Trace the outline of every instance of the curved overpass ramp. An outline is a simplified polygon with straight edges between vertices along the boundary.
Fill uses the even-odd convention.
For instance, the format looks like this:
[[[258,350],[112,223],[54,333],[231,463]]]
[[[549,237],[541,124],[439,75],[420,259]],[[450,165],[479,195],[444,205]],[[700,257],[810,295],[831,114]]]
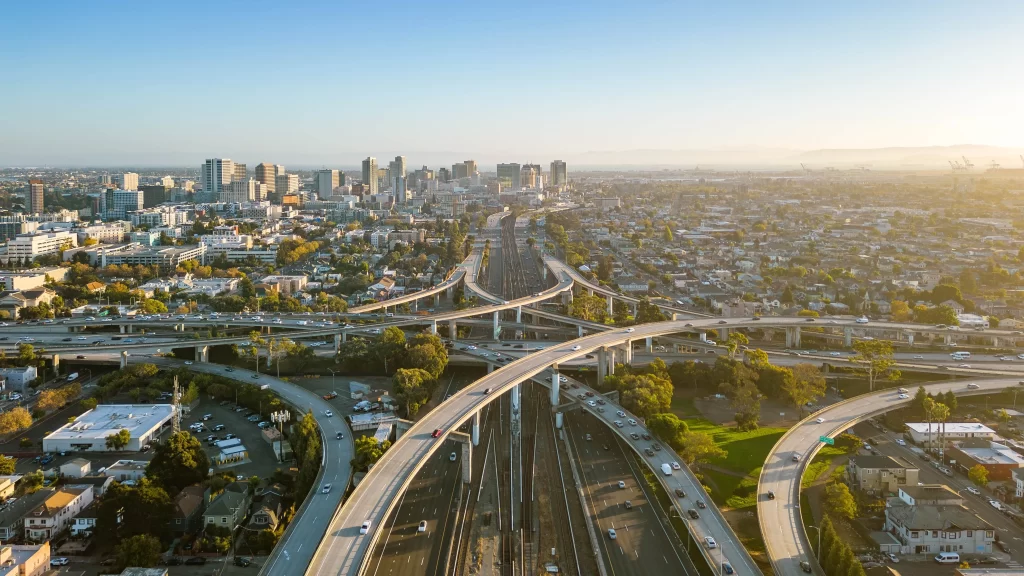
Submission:
[[[766,459],[758,484],[758,516],[768,555],[776,574],[780,576],[803,576],[799,565],[800,561],[809,561],[819,575],[822,571],[812,553],[799,508],[801,480],[805,469],[821,447],[820,436],[835,437],[851,426],[866,419],[909,404],[911,400],[900,400],[895,389],[858,396],[830,406],[810,416],[793,427],[779,440]],[[989,393],[1018,385],[1018,377],[974,381],[978,388],[968,388],[967,381],[954,381],[924,385],[926,391],[935,394],[952,390],[957,396]],[[777,497],[772,501],[763,496],[771,489]],[[816,418],[824,418],[824,423],[816,424]],[[792,461],[793,455],[799,455],[799,461]]]

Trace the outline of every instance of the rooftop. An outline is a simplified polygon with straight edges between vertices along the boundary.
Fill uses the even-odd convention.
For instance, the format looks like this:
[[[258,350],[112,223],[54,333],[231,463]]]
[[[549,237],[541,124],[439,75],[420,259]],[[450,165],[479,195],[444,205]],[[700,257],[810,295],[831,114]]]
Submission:
[[[980,423],[944,423],[944,431],[945,435],[954,434],[972,433],[979,434],[995,434],[994,430]],[[906,426],[916,432],[925,434],[929,433],[929,423],[907,423]],[[931,433],[936,434],[943,430],[943,425],[936,423],[931,423]]]
[[[865,456],[854,456],[849,460],[859,468],[876,469],[899,469],[904,468],[913,469],[917,469],[917,467],[902,459],[898,460],[888,456]]]
[[[894,497],[887,499],[886,516],[899,521],[904,526],[911,530],[940,530],[945,531],[968,530],[992,530],[992,526],[963,506],[939,505],[910,505],[899,498]]]
[[[172,417],[174,408],[171,404],[128,405],[100,405],[76,418],[74,422],[65,425],[46,437],[48,439],[84,439],[91,440],[104,439],[111,434],[123,429],[129,430],[133,438],[139,438],[161,425]]]

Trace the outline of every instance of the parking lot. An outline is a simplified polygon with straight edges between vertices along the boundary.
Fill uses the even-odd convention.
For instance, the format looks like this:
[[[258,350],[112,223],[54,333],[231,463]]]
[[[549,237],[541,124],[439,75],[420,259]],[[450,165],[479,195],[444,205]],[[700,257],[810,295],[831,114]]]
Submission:
[[[230,465],[223,467],[213,466],[215,473],[227,471],[247,478],[254,475],[264,478],[271,476],[275,469],[281,467],[274,452],[272,445],[264,440],[257,425],[259,421],[251,422],[246,418],[250,413],[246,408],[239,409],[232,403],[222,404],[212,400],[202,399],[198,407],[192,410],[182,421],[182,429],[187,429],[194,423],[202,423],[205,430],[193,434],[202,441],[206,452],[211,459],[211,465],[214,458],[221,450],[215,446],[211,446],[206,439],[212,435],[223,441],[229,434],[238,438],[248,451],[248,461],[235,465]],[[203,420],[204,415],[210,415],[209,419]],[[214,430],[222,426],[221,430]]]

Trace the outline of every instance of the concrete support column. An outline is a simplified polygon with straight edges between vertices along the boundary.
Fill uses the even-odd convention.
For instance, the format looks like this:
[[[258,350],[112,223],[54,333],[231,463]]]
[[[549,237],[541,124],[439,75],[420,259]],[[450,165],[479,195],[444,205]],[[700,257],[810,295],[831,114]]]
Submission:
[[[342,336],[340,333],[334,335],[334,347],[336,352],[340,349],[342,342]]]
[[[413,301],[412,306],[412,311],[415,312],[413,313],[418,312],[418,299],[417,299]]]
[[[542,279],[545,280],[547,279],[548,271],[547,267],[545,266],[543,267],[542,268]]]
[[[718,330],[719,334],[719,343],[723,343],[728,341],[729,333],[729,328],[722,328]]]
[[[209,346],[196,346],[196,357],[197,361],[202,362],[209,362]]]
[[[615,370],[616,358],[616,348],[608,348],[608,367],[606,373],[608,375],[613,375]]]
[[[677,321],[678,319],[678,313],[674,312],[672,312],[671,315],[671,320],[673,321]]]
[[[514,410],[518,411],[520,406],[520,395],[521,385],[517,384],[512,388],[511,395],[511,401],[513,409]]]
[[[486,370],[487,374],[489,374],[493,372],[495,367],[493,363],[489,362],[486,363],[487,368]]]
[[[614,300],[612,296],[608,294],[607,299],[607,314],[612,317],[614,313]]]
[[[430,324],[430,333],[434,335],[438,334],[437,333],[437,324],[436,320],[432,320]]]
[[[600,386],[602,385],[607,372],[607,351],[605,347],[598,348],[597,363],[598,374],[597,379],[597,385]]]
[[[433,296],[433,301],[435,309],[439,304],[440,293],[439,295],[439,293],[435,293]]]
[[[571,304],[573,301],[573,292],[571,288],[563,293],[563,304]]]
[[[478,447],[480,439],[480,415],[479,410],[473,414],[472,423],[472,432],[471,436],[473,445]]]
[[[54,353],[52,359],[54,372],[57,373],[59,368],[60,362],[60,358],[59,354]]]
[[[133,326],[132,324],[128,324],[127,327],[127,333],[133,333]]]
[[[120,363],[120,368],[125,369],[128,365],[128,353],[127,351],[123,351],[121,352]]]
[[[587,288],[587,294],[592,297],[594,294],[593,289],[589,288]]]
[[[638,306],[636,303],[632,304],[632,315],[635,319],[636,318],[638,313]]]
[[[119,325],[120,334],[125,334],[126,332],[127,326],[124,324]]]
[[[499,340],[501,335],[500,318],[500,312],[496,310],[493,314],[493,336],[494,340]]]
[[[582,338],[584,335],[584,330],[582,326],[577,326],[578,334],[577,338]]]
[[[343,343],[347,342],[348,331],[343,331],[341,334],[341,342]]]
[[[550,402],[553,407],[557,407],[559,405],[560,397],[560,380],[557,365],[552,365],[552,378],[550,390]]]
[[[646,337],[645,342],[645,351],[649,354],[653,353],[653,337]]]
[[[624,349],[623,362],[626,364],[632,364],[633,360],[633,352],[632,341],[627,339],[624,345]]]
[[[702,342],[707,342],[707,334],[705,331],[701,331],[700,333],[699,331],[699,340]]]
[[[909,332],[908,331],[907,336],[908,345],[912,347],[914,343],[914,334],[913,332]]]
[[[456,321],[456,319],[449,320],[449,336],[452,343],[456,342],[457,338],[457,326]]]
[[[948,345],[952,343],[952,336],[948,333],[943,335],[944,344],[948,346]]]
[[[852,327],[844,327],[843,332],[844,330],[844,348],[852,348]]]
[[[798,325],[797,327],[793,327],[794,347],[799,348],[801,345],[801,329]]]
[[[516,323],[521,323],[522,321],[522,307],[517,305],[516,310]]]
[[[472,450],[469,442],[461,442],[462,470],[463,482],[470,485],[472,472]]]

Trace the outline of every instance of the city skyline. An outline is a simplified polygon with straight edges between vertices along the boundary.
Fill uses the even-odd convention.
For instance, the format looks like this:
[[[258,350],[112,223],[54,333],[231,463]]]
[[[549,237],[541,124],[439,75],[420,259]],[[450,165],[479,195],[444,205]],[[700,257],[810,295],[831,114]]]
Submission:
[[[756,164],[758,150],[799,151],[839,148],[957,145],[1022,146],[1021,79],[1012,73],[1012,54],[1021,52],[1024,5],[998,2],[965,15],[962,4],[944,2],[846,7],[808,5],[790,12],[752,4],[727,7],[657,5],[646,11],[625,11],[613,4],[543,6],[545,19],[532,16],[541,5],[518,4],[516,11],[490,6],[341,6],[313,3],[301,7],[261,6],[236,14],[227,6],[206,6],[202,20],[187,6],[133,6],[107,10],[73,4],[45,12],[31,5],[13,6],[12,20],[22,23],[0,41],[0,63],[14,81],[3,97],[4,109],[20,111],[0,119],[3,165],[190,165],[196,157],[271,158],[286,165],[311,167],[355,165],[370,152],[380,159],[406,155],[412,164],[446,165],[472,155],[482,164],[547,157],[587,166],[588,153],[604,153],[597,166],[617,162],[616,151],[750,150],[746,161]],[[380,18],[407,23],[403,34],[380,34],[356,25],[333,37],[295,43],[258,34],[225,44],[217,23],[227,19],[252,28],[271,21],[285,28],[312,21],[367,21]],[[203,75],[203,67],[214,61],[230,62],[237,71],[272,65],[283,78],[267,89],[240,90],[239,77]],[[125,49],[123,43],[98,41],[97,28],[130,29],[142,26],[171,40]],[[361,85],[358,69],[365,63],[378,70],[400,70],[411,79],[381,88]],[[489,79],[496,70],[540,70],[516,88]],[[311,90],[298,88],[298,80],[327,66],[336,71]],[[48,30],[45,44],[28,41],[40,29]],[[121,89],[108,90],[106,77],[116,73]],[[462,72],[451,77],[447,70],[456,55]],[[231,106],[208,106],[213,101],[231,101]],[[260,120],[274,110],[274,123]]]

